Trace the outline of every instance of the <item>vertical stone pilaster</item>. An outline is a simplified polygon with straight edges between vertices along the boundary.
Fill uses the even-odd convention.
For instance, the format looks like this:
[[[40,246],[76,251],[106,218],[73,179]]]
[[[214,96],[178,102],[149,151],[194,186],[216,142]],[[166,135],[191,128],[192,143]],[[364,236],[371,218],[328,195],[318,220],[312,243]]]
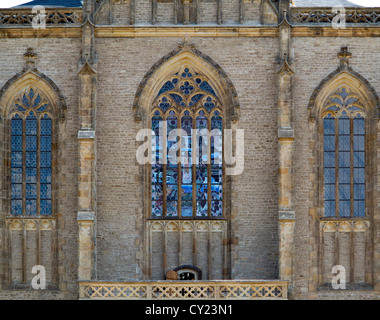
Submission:
[[[78,74],[79,90],[79,101],[78,116],[80,125],[80,129],[78,133],[78,151],[79,155],[78,172],[78,233],[78,280],[90,280],[95,278],[95,243],[96,201],[95,197],[96,193],[96,178],[95,174],[96,156],[95,123],[96,100],[97,62],[94,38],[94,31],[95,27],[92,21],[93,17],[93,0],[86,0],[84,6],[86,13],[86,19],[82,26],[82,54],[80,60],[80,65]]]
[[[95,212],[79,212],[77,218],[79,229],[79,253],[78,257],[79,261],[78,270],[78,280],[87,280],[94,279],[95,275],[95,258],[94,256],[95,252],[94,248],[95,244],[94,234],[95,235],[94,228]]]
[[[184,25],[186,25],[190,24],[190,5],[192,2],[192,0],[182,0],[184,12]]]
[[[294,238],[295,216],[293,198],[293,173],[294,167],[293,163],[294,143],[294,132],[292,118],[293,97],[292,92],[292,78],[294,73],[292,69],[289,57],[291,41],[291,25],[288,23],[286,10],[289,6],[289,1],[283,0],[280,3],[280,13],[281,11],[279,28],[280,66],[278,73],[278,146],[279,171],[278,178],[279,183],[278,187],[279,193],[279,275],[280,279],[289,280],[289,287],[292,288],[293,272]]]

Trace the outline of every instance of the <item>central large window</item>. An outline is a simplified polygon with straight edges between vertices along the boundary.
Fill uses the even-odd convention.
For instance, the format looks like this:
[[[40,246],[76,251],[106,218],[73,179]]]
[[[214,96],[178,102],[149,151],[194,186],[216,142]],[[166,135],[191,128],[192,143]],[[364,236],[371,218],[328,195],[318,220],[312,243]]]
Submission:
[[[223,217],[223,183],[222,134],[223,124],[222,109],[216,92],[204,75],[188,66],[184,67],[171,74],[158,93],[153,105],[151,125],[154,133],[153,151],[155,160],[151,167],[151,201],[151,217],[176,217],[180,218],[201,217]]]

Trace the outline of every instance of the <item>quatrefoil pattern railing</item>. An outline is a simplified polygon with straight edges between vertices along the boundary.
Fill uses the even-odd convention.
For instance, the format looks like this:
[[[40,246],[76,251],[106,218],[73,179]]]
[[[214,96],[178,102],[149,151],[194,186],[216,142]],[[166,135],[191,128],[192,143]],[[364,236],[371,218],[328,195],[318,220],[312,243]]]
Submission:
[[[287,281],[236,281],[222,280],[220,281],[154,281],[140,282],[121,282],[117,283],[111,282],[80,282],[80,299],[147,299],[151,300],[178,299],[235,299],[239,300],[244,299],[287,299]]]

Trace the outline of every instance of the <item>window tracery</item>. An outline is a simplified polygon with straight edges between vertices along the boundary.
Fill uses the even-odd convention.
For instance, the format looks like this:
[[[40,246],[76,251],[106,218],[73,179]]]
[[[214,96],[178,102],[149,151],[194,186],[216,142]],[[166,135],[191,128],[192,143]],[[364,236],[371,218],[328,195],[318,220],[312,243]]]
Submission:
[[[205,76],[190,66],[184,66],[179,71],[173,72],[161,88],[153,103],[152,118],[152,130],[155,134],[155,147],[156,163],[152,165],[151,170],[152,183],[151,192],[152,200],[151,217],[223,217],[223,191],[222,136],[223,122],[222,107],[216,92]],[[167,130],[166,138],[174,130],[180,130],[181,136],[178,140],[167,139],[167,146],[160,145],[160,134],[165,122]],[[181,146],[178,156],[181,160],[176,162],[176,155],[170,151],[177,143]],[[211,134],[206,135],[202,134],[206,131]],[[194,132],[200,133],[194,136]]]
[[[52,111],[50,105],[44,96],[32,87],[28,87],[14,102],[10,112],[11,132],[11,171],[10,175],[11,191],[11,214],[19,216],[24,215],[52,215]]]

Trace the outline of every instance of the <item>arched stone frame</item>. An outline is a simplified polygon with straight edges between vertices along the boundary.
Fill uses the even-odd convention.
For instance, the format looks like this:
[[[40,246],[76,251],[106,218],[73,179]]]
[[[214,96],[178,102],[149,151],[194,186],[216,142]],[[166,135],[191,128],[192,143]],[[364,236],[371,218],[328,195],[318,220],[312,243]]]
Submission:
[[[0,138],[2,142],[0,153],[2,159],[0,167],[0,181],[3,192],[0,219],[0,228],[5,231],[2,233],[3,253],[1,259],[0,279],[6,286],[13,282],[12,269],[12,233],[18,230],[25,235],[35,231],[32,242],[36,242],[35,248],[36,252],[30,254],[35,256],[34,264],[39,264],[46,258],[46,254],[51,254],[51,263],[47,269],[49,273],[47,280],[48,287],[56,288],[58,284],[57,220],[59,205],[59,171],[60,161],[62,157],[59,137],[65,124],[66,102],[61,92],[53,81],[33,66],[33,62],[29,60],[26,67],[19,73],[6,82],[0,91]],[[10,126],[10,111],[15,101],[28,88],[32,88],[46,100],[50,107],[52,119],[52,184],[52,216],[11,216],[10,211]],[[32,274],[30,268],[31,261],[28,262],[27,244],[25,238],[21,236],[22,246],[22,282],[26,285],[30,285],[29,281]],[[32,49],[28,49],[26,57],[36,56]],[[32,223],[36,228],[29,228]]]
[[[138,87],[133,106],[135,112],[136,128],[136,132],[142,129],[151,128],[151,116],[152,104],[158,93],[170,74],[175,70],[180,68],[185,65],[189,65],[196,70],[200,70],[205,77],[207,77],[220,98],[223,110],[223,128],[231,129],[236,127],[240,111],[240,106],[235,88],[223,69],[209,57],[202,53],[193,46],[186,43],[164,57],[154,65],[146,75]],[[142,191],[141,195],[142,203],[141,210],[137,210],[142,220],[141,238],[145,240],[140,243],[140,248],[141,256],[147,257],[140,263],[144,279],[151,279],[152,270],[149,249],[150,243],[150,227],[155,224],[150,222],[150,185],[151,187],[150,165],[139,166],[138,181],[142,181]],[[234,179],[232,176],[225,176],[223,194],[224,198],[223,211],[223,219],[227,226],[223,231],[223,242],[231,237],[231,213],[232,209],[231,198],[231,185]],[[223,268],[224,278],[229,278],[230,268],[230,246],[225,246],[225,251]],[[136,143],[136,149],[138,148],[140,143]]]
[[[332,237],[336,247],[332,255],[339,253],[339,245],[342,245],[341,235],[345,233],[350,241],[348,248],[351,253],[349,261],[350,267],[349,273],[351,283],[355,278],[354,270],[355,260],[354,249],[356,244],[354,239],[358,235],[364,235],[364,240],[366,250],[364,267],[365,271],[365,280],[367,284],[373,285],[374,275],[374,229],[377,211],[377,205],[376,200],[378,195],[377,188],[377,150],[377,136],[380,101],[374,89],[366,79],[349,67],[341,67],[324,79],[314,91],[309,103],[309,121],[313,139],[312,148],[314,165],[312,177],[313,189],[311,199],[314,204],[310,211],[312,221],[310,228],[317,240],[313,248],[314,254],[317,258],[310,271],[313,277],[313,289],[326,284],[326,280],[332,271],[323,266],[328,254],[324,251],[326,234]],[[324,200],[323,129],[323,113],[326,102],[331,94],[341,87],[349,89],[356,93],[365,109],[366,116],[365,120],[366,138],[366,202],[365,217],[347,218],[328,218],[323,216],[324,208]],[[365,228],[358,229],[353,226],[360,222]],[[350,228],[341,228],[340,225],[350,225]],[[334,257],[337,265],[340,258]],[[331,228],[336,223],[337,227]]]

